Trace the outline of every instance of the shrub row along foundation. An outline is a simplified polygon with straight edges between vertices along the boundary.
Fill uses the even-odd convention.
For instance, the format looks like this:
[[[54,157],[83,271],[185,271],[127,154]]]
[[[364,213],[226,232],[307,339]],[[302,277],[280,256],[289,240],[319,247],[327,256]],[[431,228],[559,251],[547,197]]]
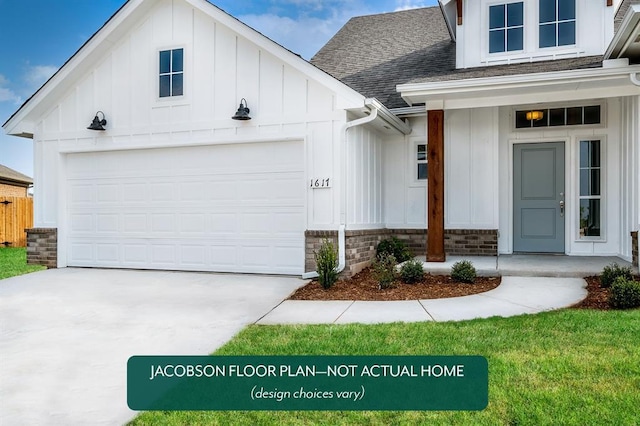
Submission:
[[[358,230],[346,231],[345,236],[346,254],[346,266],[340,278],[351,277],[369,265],[375,257],[377,244],[384,239],[394,236],[404,242],[411,251],[414,256],[425,255],[426,249],[427,230],[413,229],[378,229],[374,230]],[[445,252],[450,255],[484,255],[497,256],[497,230],[445,230]],[[315,271],[314,253],[318,250],[324,239],[330,240],[338,248],[338,231],[314,231],[310,230],[305,232],[305,272]]]

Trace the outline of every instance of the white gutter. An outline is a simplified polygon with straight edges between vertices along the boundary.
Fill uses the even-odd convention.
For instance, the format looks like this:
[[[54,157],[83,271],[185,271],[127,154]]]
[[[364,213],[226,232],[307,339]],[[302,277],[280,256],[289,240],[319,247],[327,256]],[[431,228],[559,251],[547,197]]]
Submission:
[[[637,64],[624,67],[604,68],[594,68],[578,70],[567,70],[552,72],[523,74],[454,80],[404,84],[396,86],[396,90],[403,96],[450,94],[455,93],[476,92],[491,89],[512,89],[520,87],[546,86],[555,83],[570,83],[574,84],[597,79],[614,79],[629,73],[638,73],[640,69]]]
[[[411,134],[412,130],[411,126],[406,123],[400,119],[392,112],[388,109],[380,102],[374,98],[369,98],[365,100],[365,106],[369,108],[369,110],[374,110],[379,117],[384,121],[392,126],[397,130],[405,135]],[[351,123],[356,123],[359,121],[356,120]],[[360,124],[354,124],[355,127]],[[365,122],[373,121],[374,120],[369,120]]]
[[[374,107],[368,116],[348,122],[344,124],[341,133],[344,139],[342,145],[341,165],[342,185],[342,202],[341,223],[338,232],[338,259],[339,263],[336,272],[339,273],[343,271],[346,266],[346,238],[345,234],[346,226],[347,179],[346,170],[346,155],[347,133],[348,129],[374,121],[378,116],[378,109]],[[302,276],[303,279],[311,279],[319,277],[317,271],[304,273]],[[367,107],[371,106],[365,102]]]

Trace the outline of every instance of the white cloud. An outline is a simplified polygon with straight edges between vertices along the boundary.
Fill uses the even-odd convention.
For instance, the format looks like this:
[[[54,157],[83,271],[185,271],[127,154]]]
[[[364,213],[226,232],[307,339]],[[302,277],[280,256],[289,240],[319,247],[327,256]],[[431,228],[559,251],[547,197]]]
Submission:
[[[22,102],[22,100],[13,90],[8,87],[9,81],[7,78],[0,74],[0,102],[12,102],[18,104]]]
[[[261,15],[245,15],[237,17],[243,22],[272,39],[286,48],[300,55],[306,59],[310,59],[339,29],[349,19],[341,15],[334,14],[328,18],[324,19],[309,17],[301,17],[295,20],[288,17],[283,17],[272,14],[263,14]]]
[[[432,2],[428,2],[417,0],[396,0],[397,7],[396,5],[395,11],[400,11],[413,9],[420,8],[433,5]]]
[[[53,75],[59,68],[55,66],[45,65],[28,65],[27,70],[23,77],[32,89],[37,89]]]

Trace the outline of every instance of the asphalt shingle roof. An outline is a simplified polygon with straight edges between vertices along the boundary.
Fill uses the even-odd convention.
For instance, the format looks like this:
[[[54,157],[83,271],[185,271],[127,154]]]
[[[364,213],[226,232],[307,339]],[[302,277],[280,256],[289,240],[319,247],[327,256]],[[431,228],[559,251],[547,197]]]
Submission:
[[[33,180],[29,177],[10,168],[0,164],[0,180],[4,180],[27,184],[32,184]]]
[[[375,97],[389,108],[407,106],[395,89],[395,85],[407,82],[425,74],[428,69],[455,68],[455,44],[451,39],[439,6],[398,12],[352,18],[311,60],[310,62],[367,97]]]
[[[439,6],[352,18],[311,60],[313,64],[340,80],[365,96],[378,98],[387,108],[403,107],[407,105],[396,91],[396,84],[421,83],[558,71],[602,67],[602,56],[596,56],[515,64],[455,69],[455,44],[451,39]]]

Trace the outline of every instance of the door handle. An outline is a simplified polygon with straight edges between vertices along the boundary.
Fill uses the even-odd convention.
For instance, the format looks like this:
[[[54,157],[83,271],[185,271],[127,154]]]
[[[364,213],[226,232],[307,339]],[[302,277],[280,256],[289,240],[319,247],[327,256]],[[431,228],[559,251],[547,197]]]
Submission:
[[[560,214],[562,218],[564,215],[564,210],[565,204],[564,200],[562,200],[559,202],[560,206]]]

